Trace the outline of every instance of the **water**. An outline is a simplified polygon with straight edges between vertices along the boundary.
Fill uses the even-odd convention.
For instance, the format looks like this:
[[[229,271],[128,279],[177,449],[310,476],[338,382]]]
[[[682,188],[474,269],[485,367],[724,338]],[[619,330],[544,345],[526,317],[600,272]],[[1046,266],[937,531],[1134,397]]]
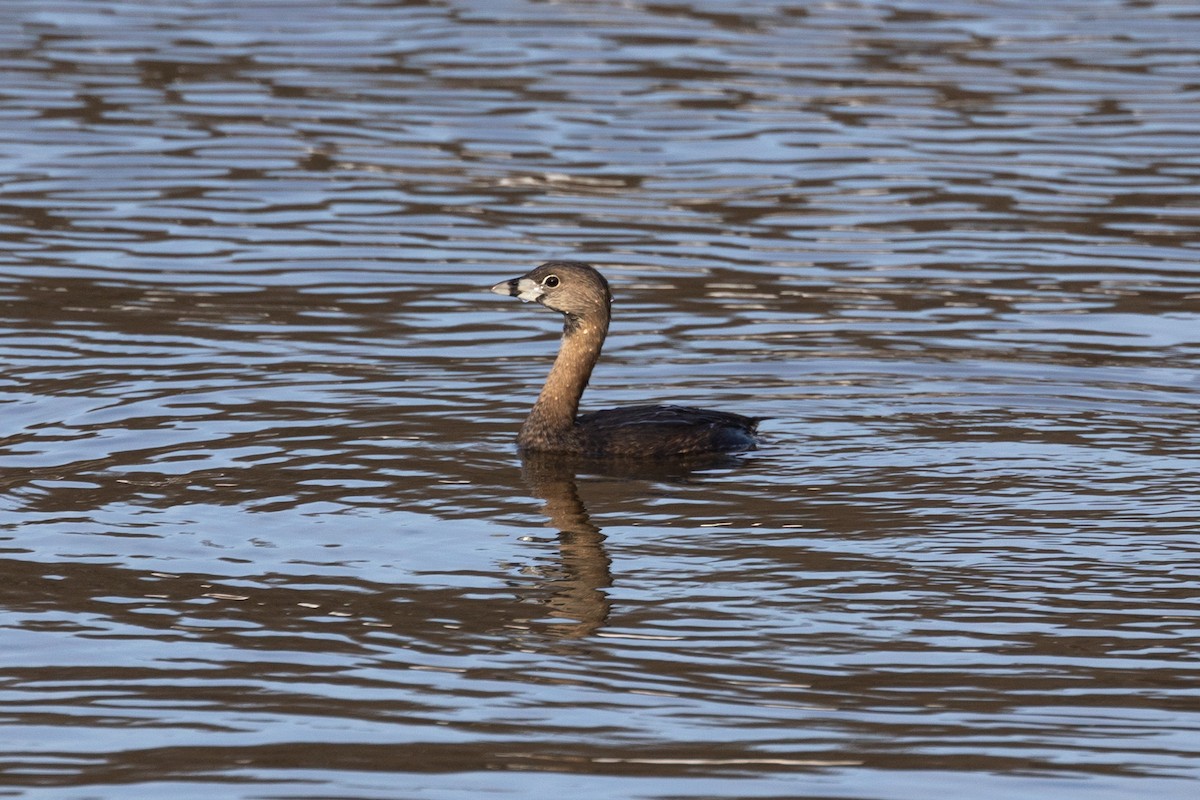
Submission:
[[[1200,274],[1197,243],[1200,15],[1181,2],[983,2],[683,3],[89,2],[9,0],[0,27],[0,238],[0,481],[0,694],[0,782],[8,796],[157,798],[792,797],[1193,797],[1200,774],[1200,508]],[[520,461],[511,441],[554,352],[556,319],[485,290],[549,257],[589,258],[604,267],[617,293],[614,330],[584,407],[655,401],[711,405],[765,417],[766,446],[744,460],[697,469],[617,471]]]

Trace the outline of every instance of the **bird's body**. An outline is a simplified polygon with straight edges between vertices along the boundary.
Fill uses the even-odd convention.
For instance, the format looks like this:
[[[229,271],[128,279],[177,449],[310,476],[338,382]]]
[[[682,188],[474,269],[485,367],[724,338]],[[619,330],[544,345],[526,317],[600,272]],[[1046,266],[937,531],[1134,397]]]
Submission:
[[[491,291],[539,303],[564,315],[564,331],[559,352],[544,387],[518,435],[518,446],[524,451],[612,458],[663,459],[745,451],[756,447],[757,419],[727,412],[669,405],[642,405],[578,414],[579,402],[602,348],[610,323],[611,296],[606,279],[591,266],[578,262],[553,261],[545,263],[523,277],[495,285]]]

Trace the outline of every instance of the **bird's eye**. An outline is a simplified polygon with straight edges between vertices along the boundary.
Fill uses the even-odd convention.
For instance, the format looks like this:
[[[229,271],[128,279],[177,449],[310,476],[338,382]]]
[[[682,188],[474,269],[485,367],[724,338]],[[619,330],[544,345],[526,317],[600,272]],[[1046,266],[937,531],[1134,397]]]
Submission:
[[[549,288],[553,288],[558,286],[560,282],[558,277],[554,275],[550,275],[543,279],[542,285]]]

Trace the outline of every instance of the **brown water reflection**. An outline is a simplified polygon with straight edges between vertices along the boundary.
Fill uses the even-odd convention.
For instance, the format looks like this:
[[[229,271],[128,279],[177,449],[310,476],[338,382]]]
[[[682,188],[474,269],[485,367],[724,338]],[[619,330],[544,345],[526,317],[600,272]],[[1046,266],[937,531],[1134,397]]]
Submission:
[[[523,460],[522,475],[532,494],[546,502],[541,510],[547,517],[548,525],[558,530],[561,561],[561,571],[550,581],[555,592],[549,603],[549,616],[574,623],[558,629],[560,635],[575,638],[595,633],[607,619],[611,605],[604,591],[612,585],[611,560],[605,552],[603,535],[599,527],[592,522],[578,491],[575,465],[568,459],[533,454]]]
[[[984,797],[1192,797],[1200,760],[1195,667],[1199,653],[1200,289],[1195,231],[1200,16],[1172,2],[704,4],[291,2],[99,3],[12,0],[0,21],[0,315],[0,785],[30,797],[473,797],[494,793],[614,797]],[[766,446],[745,458],[662,473],[519,460],[511,440],[554,351],[555,320],[511,314],[485,287],[549,257],[588,258],[605,268],[617,297],[613,330],[584,405],[679,401],[765,417]]]

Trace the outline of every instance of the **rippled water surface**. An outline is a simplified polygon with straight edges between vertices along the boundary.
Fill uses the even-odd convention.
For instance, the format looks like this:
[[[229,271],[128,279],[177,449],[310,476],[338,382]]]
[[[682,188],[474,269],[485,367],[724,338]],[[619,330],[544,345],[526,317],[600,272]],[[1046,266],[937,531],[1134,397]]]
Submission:
[[[1192,2],[512,2],[7,0],[0,26],[0,481],[0,788],[34,798],[663,798],[1194,797],[1200,777],[1200,138],[1200,13]],[[512,438],[548,367],[559,326],[554,316],[485,291],[550,256],[601,264],[617,293],[614,329],[584,407],[660,401],[717,406],[765,417],[766,445],[742,460],[690,470],[520,461]]]

